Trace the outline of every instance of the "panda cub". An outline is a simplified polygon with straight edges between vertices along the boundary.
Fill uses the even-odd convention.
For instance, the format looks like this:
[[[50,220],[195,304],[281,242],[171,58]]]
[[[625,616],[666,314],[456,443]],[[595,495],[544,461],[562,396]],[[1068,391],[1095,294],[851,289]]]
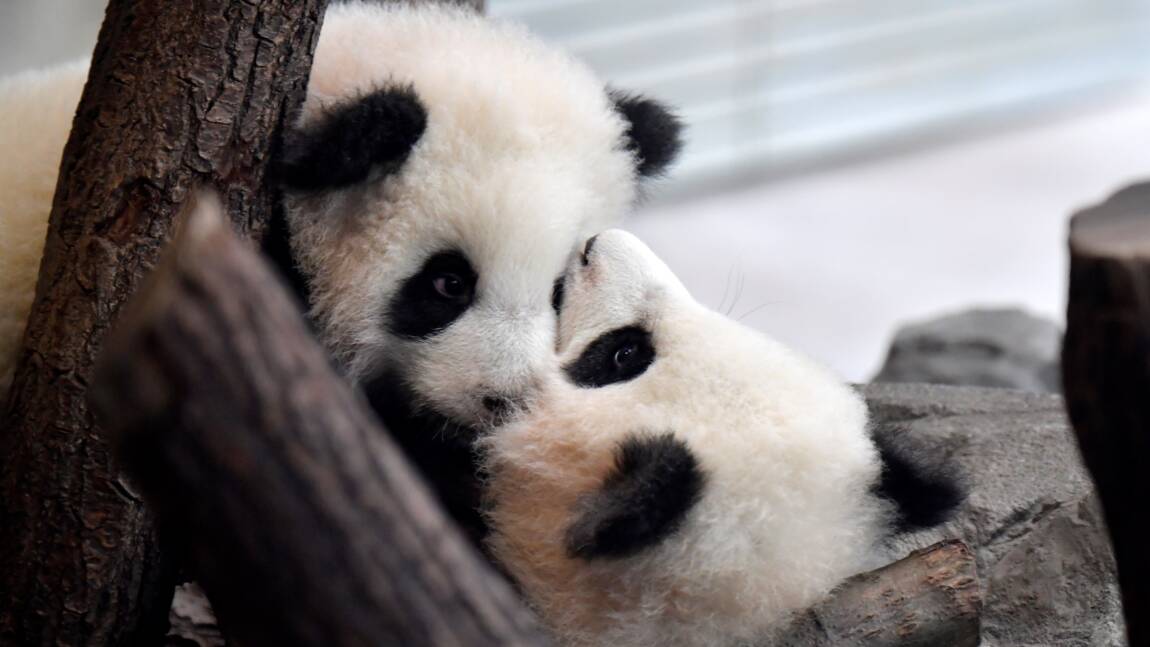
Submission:
[[[679,124],[669,111],[653,100],[609,90],[587,67],[514,25],[489,20],[465,8],[434,4],[345,3],[329,8],[317,47],[304,110],[286,140],[280,164],[285,191],[280,264],[293,268],[319,334],[352,381],[361,385],[378,414],[434,485],[454,517],[476,537],[482,535],[472,442],[476,430],[497,424],[535,393],[553,352],[555,323],[551,294],[579,243],[594,232],[619,221],[637,200],[642,180],[662,173],[680,149]]]
[[[560,368],[529,413],[484,438],[485,496],[491,554],[519,584],[557,640],[566,645],[732,645],[760,639],[791,612],[810,606],[844,578],[884,563],[884,541],[896,532],[940,523],[961,498],[958,483],[919,467],[888,447],[877,447],[868,430],[866,405],[856,392],[818,364],[764,336],[697,304],[663,263],[632,235],[613,229],[590,239],[567,271],[558,338]]]
[[[471,443],[474,430],[495,424],[533,394],[553,352],[555,323],[551,294],[568,260],[585,237],[619,221],[640,195],[642,181],[662,172],[679,151],[679,124],[669,111],[653,100],[608,89],[586,66],[513,25],[487,19],[465,8],[431,3],[343,2],[329,7],[317,44],[305,104],[288,129],[275,167],[284,195],[267,247],[306,303],[315,330],[348,378],[364,390],[379,414],[435,484],[453,514],[479,534]],[[0,166],[0,394],[15,361],[14,353],[30,304],[61,152],[86,73],[85,63],[11,81],[0,87],[0,148],[19,152]]]
[[[328,12],[316,50],[306,102],[281,156],[287,242],[292,263],[300,269],[318,331],[352,379],[363,384],[393,376],[423,405],[458,423],[488,423],[531,394],[553,345],[552,291],[577,243],[625,215],[636,199],[639,180],[663,171],[679,147],[677,121],[655,101],[612,92],[583,65],[514,25],[497,22],[452,5],[354,2],[334,5]]]

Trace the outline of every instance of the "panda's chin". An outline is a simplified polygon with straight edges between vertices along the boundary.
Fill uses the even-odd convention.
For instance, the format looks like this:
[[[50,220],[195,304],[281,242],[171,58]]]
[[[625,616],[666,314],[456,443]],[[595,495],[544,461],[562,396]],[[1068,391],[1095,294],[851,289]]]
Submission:
[[[479,463],[475,448],[476,441],[483,432],[479,428],[462,423],[428,408],[414,406],[417,397],[400,378],[393,374],[384,374],[364,381],[362,389],[372,408],[392,437],[403,449],[408,458],[418,467],[451,515],[478,546],[488,531],[480,511]]]

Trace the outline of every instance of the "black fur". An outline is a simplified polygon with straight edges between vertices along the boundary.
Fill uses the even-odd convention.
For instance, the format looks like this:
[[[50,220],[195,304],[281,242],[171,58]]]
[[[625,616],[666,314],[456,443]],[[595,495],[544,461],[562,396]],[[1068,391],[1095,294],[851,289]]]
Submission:
[[[558,314],[562,307],[565,295],[565,285],[566,277],[565,275],[561,275],[554,281],[551,301],[552,309]]]
[[[268,229],[262,243],[263,252],[278,270],[293,292],[306,307],[310,305],[310,290],[306,279],[300,270],[291,251],[290,242],[290,233],[282,206],[277,205],[270,220]]]
[[[958,475],[946,466],[936,461],[928,461],[896,442],[891,433],[880,430],[873,437],[880,454],[882,469],[880,480],[875,489],[876,494],[893,502],[896,507],[895,528],[897,532],[908,532],[932,527],[947,521],[966,498],[966,490]]]
[[[589,265],[590,261],[590,255],[597,240],[598,236],[597,234],[590,237],[585,243],[580,256],[581,264],[585,267]]]
[[[627,120],[629,125],[625,135],[627,140],[626,148],[634,153],[638,162],[637,170],[641,176],[648,177],[662,174],[676,158],[683,145],[681,136],[682,126],[679,118],[657,101],[633,94],[611,91],[610,95],[618,111]]]
[[[299,191],[316,191],[346,187],[366,180],[373,167],[380,167],[387,173],[398,171],[427,126],[427,112],[412,88],[402,86],[383,88],[337,106],[308,127],[287,134],[276,166],[280,180],[289,189]]]
[[[603,334],[590,343],[577,359],[562,369],[575,385],[585,388],[597,388],[633,379],[644,373],[657,357],[650,333],[638,325],[633,325],[616,329]]]
[[[387,429],[428,482],[447,511],[478,548],[489,530],[481,511],[481,499],[479,458],[474,446],[479,432],[431,411],[414,409],[410,404],[415,401],[414,394],[393,374],[384,374],[367,381],[362,387],[371,407]]]
[[[685,443],[669,434],[657,435],[632,435],[621,443],[617,452],[615,469],[604,481],[601,489],[584,500],[579,507],[576,521],[569,528],[566,535],[567,552],[573,557],[585,559],[626,557],[658,543],[669,536],[680,527],[688,512],[701,498],[706,478],[694,455]]]
[[[418,272],[406,280],[392,299],[386,315],[388,329],[395,335],[412,339],[422,339],[430,337],[442,331],[469,308],[474,298],[474,291],[478,276],[465,256],[457,250],[450,250],[431,255]],[[456,298],[447,298],[436,291],[434,283],[437,277],[454,276],[466,289],[466,293]]]

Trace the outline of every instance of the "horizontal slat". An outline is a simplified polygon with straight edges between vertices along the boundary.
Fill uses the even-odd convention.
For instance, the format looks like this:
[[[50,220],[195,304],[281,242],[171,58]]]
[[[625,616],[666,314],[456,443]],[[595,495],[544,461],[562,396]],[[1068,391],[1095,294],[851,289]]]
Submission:
[[[808,161],[815,157],[841,155],[860,148],[903,139],[914,134],[943,130],[950,124],[970,124],[991,115],[1066,98],[1103,85],[1134,80],[1140,70],[1123,64],[1129,60],[1123,51],[1086,57],[1060,50],[1067,43],[1050,42],[1020,47],[1014,59],[1016,67],[1002,66],[986,72],[977,84],[957,82],[946,77],[947,73],[961,74],[964,70],[985,69],[985,60],[953,61],[954,66],[925,66],[919,73],[926,81],[913,92],[903,92],[893,101],[889,93],[874,92],[869,98],[857,93],[849,103],[828,98],[820,115],[807,114],[798,106],[774,111],[768,124],[757,130],[742,128],[724,145],[716,141],[704,149],[689,137],[689,152],[676,172],[676,177],[687,178],[721,175],[733,168],[754,167],[768,169]],[[1093,38],[1109,38],[1109,33],[1095,32]]]
[[[766,45],[779,46],[802,40],[834,41],[862,37],[871,32],[897,29],[904,24],[912,26],[921,21],[948,21],[954,16],[990,14],[1001,15],[1025,10],[1029,4],[1049,4],[1052,0],[970,0],[960,3],[925,0],[868,0],[865,12],[846,8],[839,3],[798,3],[781,7],[780,3],[769,0],[755,0],[741,3],[700,3],[707,9],[653,17],[648,21],[620,26],[612,24],[595,31],[559,42],[598,70],[613,77],[623,73],[670,71],[701,57],[740,57],[744,51],[759,49]]]
[[[1140,27],[1124,21],[1111,24],[1076,26],[1036,30],[1012,39],[1004,39],[979,47],[930,49],[880,65],[869,64],[864,56],[842,59],[847,62],[820,76],[816,71],[804,74],[799,64],[772,78],[771,83],[743,92],[721,95],[713,102],[682,110],[684,118],[692,126],[693,144],[705,149],[716,136],[746,140],[746,134],[736,134],[758,123],[768,123],[773,132],[804,126],[822,119],[840,119],[838,112],[863,113],[869,110],[898,110],[900,104],[928,99],[943,88],[961,88],[961,93],[975,93],[989,89],[1006,75],[1025,85],[1027,78],[1044,74],[1060,74],[1063,66],[1083,62],[1102,61],[1093,67],[1102,79],[1114,73],[1124,76],[1146,70],[1150,47]],[[1116,67],[1107,72],[1106,63]]]
[[[1128,6],[1123,13],[1111,11],[1084,22],[1079,14],[1082,0],[1024,0],[1008,12],[987,3],[964,4],[951,11],[924,16],[913,15],[863,28],[795,38],[785,38],[771,34],[764,35],[755,45],[684,64],[662,66],[627,75],[615,75],[603,70],[604,75],[619,86],[647,91],[686,108],[709,98],[713,100],[727,95],[758,91],[759,86],[778,88],[826,77],[852,74],[859,70],[898,66],[914,62],[916,58],[954,51],[980,50],[1042,33],[1099,23],[1112,24],[1135,22],[1136,10]]]
[[[1118,81],[1150,78],[1150,3],[1143,0],[764,0],[625,0],[488,0],[490,13],[517,17],[587,61],[616,87],[647,92],[677,106],[688,124],[689,146],[675,177],[690,179],[841,152],[890,138],[903,138],[958,122],[980,120]]]

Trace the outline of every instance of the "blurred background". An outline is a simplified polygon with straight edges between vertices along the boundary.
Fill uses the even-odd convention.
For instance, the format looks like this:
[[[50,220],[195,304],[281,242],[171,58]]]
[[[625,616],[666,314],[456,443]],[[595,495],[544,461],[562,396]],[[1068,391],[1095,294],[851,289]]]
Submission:
[[[852,381],[867,381],[879,370],[897,327],[974,307],[1016,307],[1060,326],[1065,296],[1067,219],[1075,209],[1097,202],[1122,185],[1150,177],[1150,0],[487,0],[487,13],[519,21],[586,61],[616,87],[645,92],[675,105],[689,128],[682,162],[656,186],[628,225],[667,261],[698,299],[821,359]],[[103,7],[102,0],[0,0],[0,75],[84,56],[93,46]],[[1003,323],[970,317],[943,325],[950,332]],[[1056,335],[1012,321],[1013,331],[1028,340]]]

